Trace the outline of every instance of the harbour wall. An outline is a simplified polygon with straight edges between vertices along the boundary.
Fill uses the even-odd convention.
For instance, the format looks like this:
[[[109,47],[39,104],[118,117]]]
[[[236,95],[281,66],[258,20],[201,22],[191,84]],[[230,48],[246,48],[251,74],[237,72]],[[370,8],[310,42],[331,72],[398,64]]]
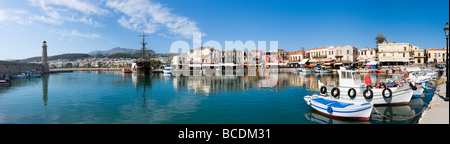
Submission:
[[[44,70],[44,69],[43,65],[39,64],[23,63],[14,62],[4,61],[0,61],[0,75],[10,75],[19,74],[22,72],[26,71],[30,71],[43,72]]]

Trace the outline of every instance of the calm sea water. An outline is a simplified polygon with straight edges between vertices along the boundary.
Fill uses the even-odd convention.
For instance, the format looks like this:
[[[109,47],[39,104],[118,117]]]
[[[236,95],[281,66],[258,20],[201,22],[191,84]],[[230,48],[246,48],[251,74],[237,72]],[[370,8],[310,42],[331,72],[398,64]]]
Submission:
[[[305,75],[301,74],[281,73],[275,76],[259,76],[187,77],[179,77],[165,76],[161,74],[155,74],[147,76],[136,74],[123,74],[119,72],[76,72],[45,75],[41,78],[14,80],[11,86],[5,87],[0,87],[0,123],[37,124],[162,124],[318,124],[357,123],[377,124],[396,123],[404,124],[417,123],[419,117],[412,117],[422,110],[431,99],[435,87],[428,91],[423,98],[412,99],[409,105],[375,107],[381,112],[390,117],[384,117],[374,113],[369,122],[363,122],[344,119],[335,119],[321,114],[312,109],[303,100],[304,95],[319,94],[317,79],[327,84],[338,84],[338,77],[334,75],[327,75],[313,74]],[[376,79],[385,79],[385,77],[380,77]]]

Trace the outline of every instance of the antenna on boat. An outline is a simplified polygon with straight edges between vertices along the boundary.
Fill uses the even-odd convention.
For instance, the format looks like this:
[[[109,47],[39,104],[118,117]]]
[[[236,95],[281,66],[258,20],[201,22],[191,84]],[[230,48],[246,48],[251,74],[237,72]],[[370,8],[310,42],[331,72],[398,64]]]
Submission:
[[[142,58],[146,59],[145,58],[146,54],[146,47],[147,43],[145,41],[145,37],[148,35],[145,35],[145,31],[143,31],[143,34],[138,36],[143,37],[142,41],[141,45],[142,43],[142,49],[141,47],[142,51],[142,55],[143,53]]]

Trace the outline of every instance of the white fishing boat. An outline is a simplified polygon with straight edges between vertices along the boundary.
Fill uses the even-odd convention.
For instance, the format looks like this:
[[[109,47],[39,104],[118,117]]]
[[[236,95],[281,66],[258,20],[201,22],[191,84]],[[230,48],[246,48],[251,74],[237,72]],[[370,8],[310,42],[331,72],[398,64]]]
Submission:
[[[358,102],[369,102],[375,105],[388,105],[407,104],[411,99],[413,94],[413,90],[410,86],[396,87],[371,88],[369,88],[366,84],[362,83],[360,75],[355,72],[357,71],[345,70],[338,70],[339,76],[339,86],[327,86],[319,81],[319,86],[321,94],[327,95],[331,95],[335,99],[351,101]]]
[[[300,68],[295,68],[291,71],[295,73],[302,72],[302,69],[304,68],[298,67]]]
[[[166,75],[171,75],[172,73],[172,67],[170,65],[166,65],[163,70],[163,74]]]
[[[310,74],[314,73],[314,70],[306,68],[303,68],[301,71],[301,72],[306,74]]]
[[[28,77],[23,73],[19,74],[16,74],[11,76],[12,79],[25,79]]]
[[[320,73],[323,74],[328,74],[333,73],[333,71],[329,69],[324,69],[320,70]]]
[[[304,98],[305,102],[313,108],[321,113],[334,117],[347,118],[357,119],[366,121],[370,119],[371,114],[373,107],[370,103],[366,102],[360,102],[348,101],[336,99],[330,97],[326,97],[315,95],[311,96],[305,96]]]

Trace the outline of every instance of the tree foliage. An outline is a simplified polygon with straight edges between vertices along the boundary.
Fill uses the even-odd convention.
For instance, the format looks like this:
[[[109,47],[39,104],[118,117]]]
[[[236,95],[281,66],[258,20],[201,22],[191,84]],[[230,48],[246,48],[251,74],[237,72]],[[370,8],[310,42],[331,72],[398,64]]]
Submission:
[[[386,38],[383,34],[383,32],[379,33],[381,34],[378,34],[376,38],[375,37],[377,45],[380,43],[384,42],[385,40],[386,42]]]

